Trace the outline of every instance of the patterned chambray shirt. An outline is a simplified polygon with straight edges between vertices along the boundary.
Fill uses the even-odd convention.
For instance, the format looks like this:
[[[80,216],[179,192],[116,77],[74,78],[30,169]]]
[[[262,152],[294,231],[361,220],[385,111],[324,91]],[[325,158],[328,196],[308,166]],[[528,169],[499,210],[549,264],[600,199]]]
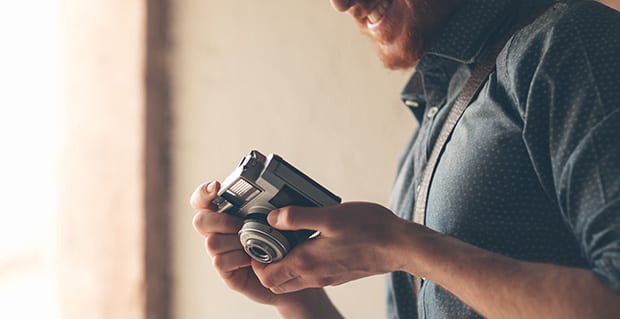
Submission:
[[[620,293],[620,13],[592,1],[562,1],[555,4],[536,20],[512,37],[497,59],[496,68],[457,126],[440,159],[430,188],[426,222],[429,227],[490,251],[523,260],[591,269],[605,285]],[[511,0],[469,0],[450,20],[436,43],[423,57],[402,94],[402,98],[420,124],[401,158],[390,207],[402,218],[411,219],[416,189],[435,140],[454,100],[467,79],[481,49],[513,15]],[[425,281],[417,307],[418,318],[481,318],[474,311],[445,290],[430,281]],[[388,318],[415,318],[416,310],[410,277],[403,273],[392,273],[388,281]],[[540,5],[548,1],[520,1],[525,5]]]

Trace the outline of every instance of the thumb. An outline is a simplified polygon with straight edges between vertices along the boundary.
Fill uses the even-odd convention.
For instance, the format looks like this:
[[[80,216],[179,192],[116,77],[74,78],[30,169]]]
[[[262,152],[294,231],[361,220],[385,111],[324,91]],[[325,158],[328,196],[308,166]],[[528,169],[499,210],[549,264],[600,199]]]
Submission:
[[[267,219],[270,225],[276,229],[285,230],[303,230],[301,229],[317,230],[323,232],[329,223],[333,218],[334,214],[330,211],[330,207],[307,207],[289,206],[283,208],[277,209],[269,213]]]
[[[190,204],[193,208],[197,210],[210,209],[214,209],[211,204],[211,201],[217,197],[217,192],[219,191],[220,185],[217,181],[210,182],[204,183],[197,187],[190,197]]]

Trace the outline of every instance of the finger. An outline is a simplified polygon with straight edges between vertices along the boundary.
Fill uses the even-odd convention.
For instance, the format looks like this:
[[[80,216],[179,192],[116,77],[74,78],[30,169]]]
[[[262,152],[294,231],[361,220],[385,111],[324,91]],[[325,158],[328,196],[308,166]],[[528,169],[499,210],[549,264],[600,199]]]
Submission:
[[[345,282],[339,282],[333,277],[328,277],[318,278],[311,280],[307,280],[300,276],[283,283],[279,286],[270,288],[271,291],[276,294],[281,294],[294,292],[310,288],[322,288],[328,286],[335,286]]]
[[[218,213],[211,211],[200,211],[193,217],[193,224],[196,231],[206,237],[211,233],[236,234],[243,224],[241,219],[225,213]]]
[[[307,282],[301,277],[296,277],[275,287],[269,288],[274,294],[281,294],[290,293],[298,291],[309,288],[315,288],[324,287],[328,285],[328,284],[315,283],[311,283]],[[328,282],[327,278],[324,282]]]
[[[281,294],[294,292],[310,288],[320,288],[328,286],[333,286],[341,284],[348,281],[346,280],[338,280],[338,277],[324,276],[319,277],[305,276],[297,276],[276,286],[268,288],[274,293],[277,294]]]
[[[213,256],[212,261],[215,268],[221,273],[229,273],[242,268],[247,267],[251,265],[251,258],[242,250],[235,250],[229,252]]]
[[[212,200],[216,198],[220,186],[219,182],[215,181],[204,183],[197,187],[190,197],[190,205],[196,210],[214,210],[211,204]]]
[[[335,212],[335,206],[323,207],[305,207],[289,206],[271,211],[268,215],[268,222],[272,227],[283,230],[297,230],[308,229],[321,231],[322,233],[327,232],[334,227],[333,223],[338,223],[337,216]]]
[[[272,288],[280,286],[280,285],[293,279],[299,277],[296,273],[291,267],[287,267],[283,262],[271,264],[263,264],[255,260],[252,260],[252,267],[254,270],[262,285],[267,288]]]
[[[206,236],[205,241],[205,247],[208,253],[213,256],[220,254],[226,253],[235,250],[244,250],[240,242],[237,234],[225,234],[211,233]]]

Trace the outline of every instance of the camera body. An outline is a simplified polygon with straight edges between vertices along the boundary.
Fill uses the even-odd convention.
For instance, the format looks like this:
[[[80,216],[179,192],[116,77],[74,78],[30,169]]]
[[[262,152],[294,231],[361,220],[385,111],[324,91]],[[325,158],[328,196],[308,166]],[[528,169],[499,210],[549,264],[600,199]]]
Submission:
[[[283,231],[272,228],[267,221],[267,214],[274,209],[292,205],[310,207],[335,205],[341,203],[341,199],[275,154],[266,156],[254,150],[243,158],[235,170],[223,181],[218,195],[212,202],[217,208],[218,212],[230,214],[242,218],[244,222],[239,234],[240,240],[246,252],[254,259],[263,263],[269,263],[281,260],[293,247],[315,234],[314,230]]]

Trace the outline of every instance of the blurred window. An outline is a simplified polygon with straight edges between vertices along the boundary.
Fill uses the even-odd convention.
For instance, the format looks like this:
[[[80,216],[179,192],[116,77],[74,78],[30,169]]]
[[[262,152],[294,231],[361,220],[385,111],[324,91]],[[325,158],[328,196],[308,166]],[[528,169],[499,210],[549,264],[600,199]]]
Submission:
[[[57,3],[53,0],[0,1],[0,36],[1,41],[0,60],[0,258],[0,318],[57,318],[53,265],[55,188],[54,171],[57,99],[56,95],[57,61]]]

